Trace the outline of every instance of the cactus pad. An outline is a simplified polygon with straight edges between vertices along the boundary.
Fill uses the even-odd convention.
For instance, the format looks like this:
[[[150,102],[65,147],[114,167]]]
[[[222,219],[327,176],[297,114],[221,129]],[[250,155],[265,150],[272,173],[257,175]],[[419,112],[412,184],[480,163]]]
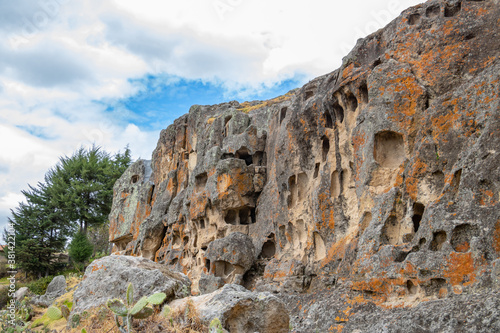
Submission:
[[[147,301],[151,304],[158,305],[162,303],[165,299],[166,298],[166,294],[164,293],[156,293],[152,295],[150,295],[147,299]]]
[[[154,312],[152,308],[148,307],[146,307],[134,315],[133,316],[134,319],[144,319],[152,315],[153,315]]]
[[[108,300],[108,302],[106,304],[107,307],[118,316],[123,316],[121,317],[127,316],[128,312],[128,311],[125,305],[121,300],[117,299],[112,299],[114,300]]]
[[[126,298],[128,307],[129,306],[131,306],[133,302],[133,287],[132,283],[129,283],[126,293]]]
[[[62,316],[61,310],[60,310],[56,307],[51,306],[51,307],[48,308],[46,313],[48,317],[52,320],[57,320],[63,317]]]
[[[145,296],[138,301],[130,311],[130,314],[133,315],[134,315],[141,311],[148,303],[147,297]]]

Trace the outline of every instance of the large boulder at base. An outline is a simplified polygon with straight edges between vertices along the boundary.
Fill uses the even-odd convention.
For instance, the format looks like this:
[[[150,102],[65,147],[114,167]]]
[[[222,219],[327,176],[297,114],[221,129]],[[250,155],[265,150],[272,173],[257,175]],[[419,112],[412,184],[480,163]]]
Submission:
[[[49,284],[44,295],[36,297],[32,300],[34,304],[47,307],[51,305],[59,296],[63,295],[66,291],[67,286],[65,278],[63,275],[60,275],[53,278],[53,279]]]
[[[188,302],[192,301],[199,314],[201,320],[208,325],[214,318],[218,318],[224,329],[232,333],[252,333],[256,332],[267,333],[280,333],[289,331],[289,315],[284,305],[278,298],[267,292],[252,292],[239,285],[231,284],[227,284],[222,288],[210,294],[194,297],[190,297],[173,301],[170,305],[173,311],[183,311]]]
[[[187,296],[190,292],[191,281],[183,274],[172,270],[164,266],[144,258],[138,257],[116,255],[111,255],[95,261],[86,268],[84,279],[78,286],[74,294],[74,303],[72,312],[77,313],[90,308],[105,304],[108,299],[117,298],[124,299],[127,287],[130,282],[134,285],[134,297],[137,302],[142,296],[147,296],[159,292],[165,292],[169,300],[179,297]]]

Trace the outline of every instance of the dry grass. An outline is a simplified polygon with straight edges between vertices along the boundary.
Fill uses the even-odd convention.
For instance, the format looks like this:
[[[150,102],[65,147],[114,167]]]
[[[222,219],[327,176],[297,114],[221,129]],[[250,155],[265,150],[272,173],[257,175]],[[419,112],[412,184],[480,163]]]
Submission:
[[[275,98],[270,100],[265,101],[259,104],[252,106],[251,106],[249,102],[245,102],[241,104],[240,103],[240,108],[237,109],[241,111],[241,112],[248,113],[255,110],[265,107],[268,107],[273,105],[290,99],[294,93],[295,92],[291,91],[284,95]]]
[[[199,333],[208,331],[208,327],[201,322],[198,312],[192,302],[187,302],[186,308],[166,314],[160,312],[157,308],[153,316],[143,320],[134,320],[132,330],[132,332],[143,333],[154,333],[158,332],[175,333]],[[65,332],[80,333],[82,328],[86,329],[88,333],[94,332],[97,333],[120,333],[115,321],[114,314],[104,306],[86,312],[82,315],[79,326],[71,330],[57,331],[60,332]]]

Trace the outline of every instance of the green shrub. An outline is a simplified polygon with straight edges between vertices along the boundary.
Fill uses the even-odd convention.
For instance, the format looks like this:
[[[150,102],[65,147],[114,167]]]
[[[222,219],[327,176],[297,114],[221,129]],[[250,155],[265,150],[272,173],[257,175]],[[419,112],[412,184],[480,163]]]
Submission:
[[[47,276],[34,281],[28,284],[27,286],[29,290],[38,295],[42,295],[45,294],[47,288],[53,278],[53,276]]]
[[[93,246],[87,237],[82,231],[78,231],[73,238],[69,246],[69,255],[73,262],[82,265],[91,257],[93,250]]]
[[[7,304],[9,300],[8,293],[9,293],[9,289],[8,286],[0,286],[0,309],[4,308]]]

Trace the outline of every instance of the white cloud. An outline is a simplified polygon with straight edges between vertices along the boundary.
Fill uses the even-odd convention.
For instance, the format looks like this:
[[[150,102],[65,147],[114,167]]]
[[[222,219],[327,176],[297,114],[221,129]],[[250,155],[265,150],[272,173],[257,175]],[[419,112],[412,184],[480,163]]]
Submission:
[[[89,0],[17,0],[0,2],[0,38],[6,42],[0,45],[0,175],[0,224],[4,221],[6,212],[18,203],[20,190],[41,180],[46,170],[57,162],[59,156],[71,154],[78,146],[95,142],[112,153],[130,143],[134,157],[150,158],[159,134],[156,130],[144,129],[130,123],[131,113],[126,108],[108,112],[105,103],[131,96],[144,89],[140,82],[130,81],[152,73],[171,80],[172,76],[222,83],[228,90],[238,91],[240,96],[270,87],[276,83],[299,74],[308,79],[334,70],[357,39],[381,27],[407,7],[419,3],[414,0],[371,0],[344,2],[317,0],[305,1],[275,0],[187,0],[183,1],[147,0],[117,0],[111,1]]]

